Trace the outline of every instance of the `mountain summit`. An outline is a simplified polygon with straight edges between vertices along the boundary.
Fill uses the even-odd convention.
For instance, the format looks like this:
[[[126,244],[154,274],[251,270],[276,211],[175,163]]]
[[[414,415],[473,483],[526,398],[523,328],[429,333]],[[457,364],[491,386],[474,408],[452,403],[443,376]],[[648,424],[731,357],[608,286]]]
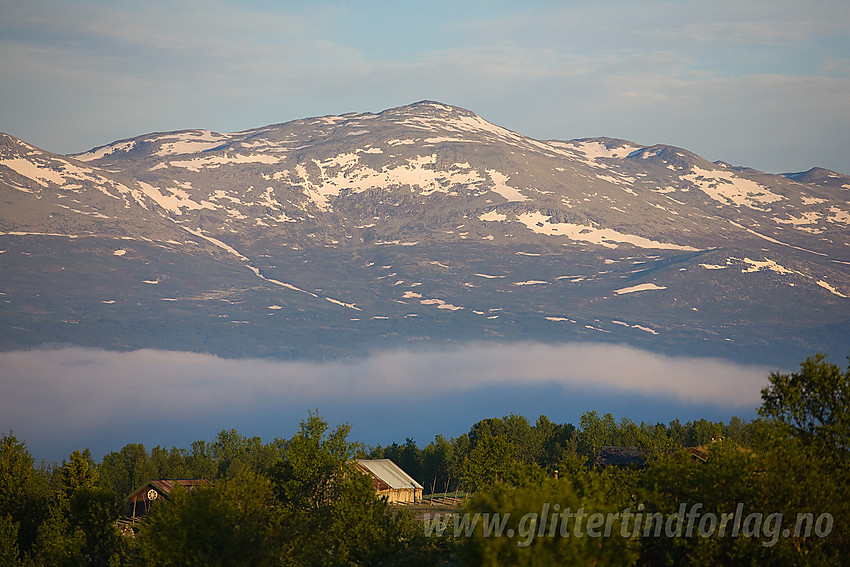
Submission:
[[[659,351],[791,364],[814,349],[844,349],[850,329],[849,177],[817,168],[801,174],[774,175],[707,161],[683,149],[608,138],[539,141],[489,123],[472,112],[429,100],[381,112],[310,118],[234,133],[190,130],[142,135],[71,156],[53,155],[6,135],[0,135],[0,265],[2,349],[26,348],[51,342],[124,349],[147,347],[216,352],[221,355],[332,358],[389,346],[474,340],[617,341]]]

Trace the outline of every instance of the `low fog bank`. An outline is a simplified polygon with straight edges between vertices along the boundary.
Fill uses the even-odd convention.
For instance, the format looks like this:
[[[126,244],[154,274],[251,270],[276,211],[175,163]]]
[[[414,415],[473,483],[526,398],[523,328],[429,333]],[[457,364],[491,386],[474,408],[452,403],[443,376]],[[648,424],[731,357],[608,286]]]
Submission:
[[[222,429],[237,428],[241,433],[265,438],[289,437],[310,408],[316,408],[333,424],[348,420],[353,426],[352,438],[369,444],[403,442],[408,436],[425,445],[437,433],[456,436],[480,419],[521,412],[532,420],[543,413],[555,421],[577,423],[581,412],[592,410],[649,422],[706,418],[726,421],[733,415],[752,417],[771,368],[739,364],[717,359],[662,356],[630,347],[592,343],[552,345],[517,343],[508,345],[472,344],[449,350],[380,352],[356,361],[314,363],[254,359],[234,360],[207,354],[150,350],[117,352],[76,347],[0,353],[0,429],[26,441],[36,458],[63,459],[71,450],[90,447],[97,456],[131,442],[184,446],[196,439],[209,439]]]

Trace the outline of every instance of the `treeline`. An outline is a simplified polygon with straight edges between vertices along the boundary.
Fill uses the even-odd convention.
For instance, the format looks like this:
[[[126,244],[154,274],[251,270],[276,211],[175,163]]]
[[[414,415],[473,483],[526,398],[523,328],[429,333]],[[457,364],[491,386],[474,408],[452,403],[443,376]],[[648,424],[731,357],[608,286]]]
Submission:
[[[537,467],[551,475],[565,459],[582,457],[592,464],[604,446],[634,447],[650,451],[669,452],[683,448],[704,446],[714,439],[726,439],[743,447],[750,447],[756,425],[733,416],[728,424],[702,419],[681,424],[678,419],[666,424],[636,423],[625,417],[618,421],[609,413],[601,416],[595,410],[582,414],[578,426],[570,423],[559,424],[542,415],[532,425],[525,416],[517,415],[485,419],[473,425],[469,432],[456,438],[448,439],[441,435],[423,448],[419,448],[413,439],[408,438],[405,443],[373,448],[367,452],[368,458],[389,458],[424,486],[426,494],[432,492],[474,491],[495,481],[511,463]]]
[[[454,565],[524,565],[585,564],[660,565],[833,565],[842,563],[850,548],[850,375],[818,356],[808,359],[796,374],[771,374],[756,421],[640,423],[587,411],[576,424],[558,424],[541,415],[534,424],[517,415],[482,420],[458,438],[437,437],[422,449],[411,439],[385,447],[368,447],[349,440],[347,425],[332,430],[320,416],[311,413],[292,437],[268,442],[230,430],[186,448],[161,448],[130,444],[96,462],[88,450],[74,452],[60,464],[36,466],[23,441],[4,434],[0,446],[0,565]],[[463,509],[471,514],[511,514],[505,526],[515,537],[486,535],[484,525],[466,526],[461,533],[430,529],[377,497],[368,478],[353,471],[349,461],[358,458],[391,458],[431,492],[472,492]],[[131,491],[156,478],[206,478],[214,482],[213,488],[174,493],[166,502],[158,502],[133,538],[122,535],[116,530],[116,520],[128,512],[127,497]],[[584,537],[554,524],[531,528],[521,520],[552,506],[612,518],[608,537]],[[645,532],[622,512],[673,517],[683,504],[700,506],[691,534]],[[596,458],[605,446],[638,447],[648,459],[642,467],[596,467]],[[702,536],[699,519],[733,513],[740,507],[748,513],[737,519],[736,537]],[[793,523],[798,514],[811,514],[807,532],[798,533]],[[702,447],[708,459],[694,459],[683,448]]]
[[[155,566],[202,565],[206,566],[325,565],[432,565],[447,548],[428,537],[409,515],[394,513],[385,500],[377,497],[371,479],[351,468],[351,461],[363,448],[348,440],[349,427],[345,425],[332,430],[320,416],[311,413],[291,439],[264,444],[257,438],[245,438],[234,431],[222,432],[212,443],[194,443],[189,450],[155,448],[149,452],[140,445],[129,445],[95,463],[88,451],[75,451],[61,465],[37,468],[24,444],[12,435],[4,435],[0,447],[0,566]],[[199,476],[216,480],[213,486],[188,492],[176,487],[165,501],[157,500],[134,534],[120,533],[116,521],[127,513],[126,494],[154,478],[183,478]]]

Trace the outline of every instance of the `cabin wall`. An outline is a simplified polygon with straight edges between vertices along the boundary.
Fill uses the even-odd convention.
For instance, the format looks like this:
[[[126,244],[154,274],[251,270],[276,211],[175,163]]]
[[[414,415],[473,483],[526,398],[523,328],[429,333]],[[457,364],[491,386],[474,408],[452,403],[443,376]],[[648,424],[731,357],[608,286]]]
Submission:
[[[413,504],[421,501],[422,497],[422,489],[408,488],[410,489],[393,489],[379,490],[377,495],[386,497],[389,503]]]

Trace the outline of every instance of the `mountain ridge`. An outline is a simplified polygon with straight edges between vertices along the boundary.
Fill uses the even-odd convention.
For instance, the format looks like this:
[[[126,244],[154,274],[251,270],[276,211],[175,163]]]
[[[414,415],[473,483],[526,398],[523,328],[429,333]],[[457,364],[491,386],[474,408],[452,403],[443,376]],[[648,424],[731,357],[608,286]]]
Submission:
[[[9,270],[74,273],[76,278],[99,279],[56,256],[58,248],[105,270],[96,287],[108,291],[120,281],[139,296],[138,314],[115,299],[80,292],[80,297],[53,297],[55,312],[37,298],[6,300],[0,321],[9,331],[1,348],[24,348],[55,341],[63,320],[79,320],[93,337],[86,344],[126,349],[159,343],[126,327],[148,315],[166,326],[178,316],[187,318],[183,348],[239,355],[223,345],[235,333],[266,345],[260,334],[290,337],[315,332],[317,353],[356,354],[369,345],[475,340],[613,340],[663,350],[745,358],[751,351],[764,360],[788,350],[843,344],[841,337],[824,338],[818,329],[848,326],[850,286],[848,243],[850,177],[816,168],[804,173],[776,175],[706,160],[684,149],[660,144],[645,146],[610,137],[539,141],[492,124],[468,110],[429,100],[383,111],[307,118],[231,133],[191,130],[142,134],[69,156],[50,154],[5,134],[0,139],[0,246],[15,254],[4,253],[3,294],[21,294]],[[245,348],[243,355],[299,356],[298,338],[290,345]],[[92,308],[120,331],[105,340]],[[245,305],[216,311],[207,295]],[[225,339],[202,338],[198,328],[212,325]],[[84,252],[83,238],[98,240],[98,252]],[[175,264],[199,269],[200,282]],[[138,271],[135,281],[123,281],[123,270]],[[366,322],[395,321],[384,328],[366,327]],[[790,337],[783,327],[783,315],[792,316]],[[733,341],[752,345],[730,349]]]

